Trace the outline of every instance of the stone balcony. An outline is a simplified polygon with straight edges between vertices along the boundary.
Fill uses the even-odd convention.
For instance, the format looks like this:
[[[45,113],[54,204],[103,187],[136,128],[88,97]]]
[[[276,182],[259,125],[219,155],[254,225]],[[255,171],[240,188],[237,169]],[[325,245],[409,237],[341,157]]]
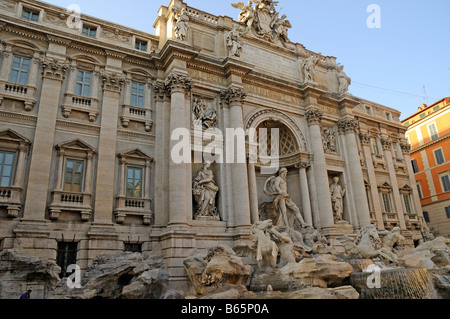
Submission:
[[[123,224],[127,216],[135,216],[142,217],[144,225],[150,225],[153,219],[153,213],[151,209],[151,200],[143,198],[130,198],[126,197],[118,196],[116,200],[116,205],[115,216],[117,224]]]
[[[84,222],[89,221],[91,217],[93,209],[92,210],[91,201],[92,195],[87,193],[79,193],[59,191],[52,191],[52,199],[49,208],[50,220],[58,220],[60,216],[63,211],[78,212],[81,216],[81,220]]]
[[[384,224],[386,229],[392,229],[392,228],[400,226],[400,222],[398,216],[396,212],[386,212],[384,213],[383,214],[383,218]]]
[[[133,121],[143,123],[147,132],[151,131],[153,125],[152,114],[152,110],[148,108],[137,107],[128,105],[123,105],[121,119],[121,123],[123,127],[128,128],[130,121]]]
[[[420,221],[418,215],[413,213],[413,214],[406,213],[404,216],[405,216],[405,220],[407,228],[410,229],[420,229]]]
[[[61,107],[62,109],[62,113],[65,118],[70,118],[73,110],[74,111],[80,112],[88,114],[89,122],[95,122],[99,114],[98,107],[99,103],[98,99],[94,98],[84,97],[68,93],[65,94],[64,103]]]
[[[387,164],[384,155],[380,154],[373,153],[372,155],[373,163],[375,169],[379,166],[383,167],[381,168],[385,170],[386,170],[387,166]]]
[[[18,187],[0,187],[0,205],[7,208],[8,217],[13,218],[18,218],[22,205],[21,199],[23,190]]]
[[[2,106],[4,98],[9,99],[20,101],[24,102],[24,107],[25,111],[30,112],[33,108],[36,102],[36,88],[32,86],[16,84],[4,81],[0,81],[0,106]]]

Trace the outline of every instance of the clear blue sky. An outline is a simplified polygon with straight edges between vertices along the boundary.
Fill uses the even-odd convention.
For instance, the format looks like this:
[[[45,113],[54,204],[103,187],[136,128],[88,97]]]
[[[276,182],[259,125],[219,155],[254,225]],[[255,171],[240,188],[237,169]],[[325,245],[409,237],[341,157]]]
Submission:
[[[336,57],[352,80],[350,94],[400,110],[402,114],[402,119],[416,112],[417,108],[423,103],[431,104],[442,98],[450,96],[450,15],[450,0],[320,0],[279,0],[278,9],[287,16],[293,27],[289,32],[291,41],[301,43],[309,50]],[[82,13],[154,34],[153,24],[157,16],[157,11],[161,5],[168,5],[169,0],[131,0],[127,1],[111,0],[46,0],[46,2],[65,7],[74,3],[80,6]],[[232,0],[184,0],[187,5],[212,14],[229,16],[237,20],[239,10],[231,7]],[[381,10],[381,28],[369,29],[366,22],[371,13],[366,12],[369,4],[377,4]],[[424,85],[426,89],[426,101]]]

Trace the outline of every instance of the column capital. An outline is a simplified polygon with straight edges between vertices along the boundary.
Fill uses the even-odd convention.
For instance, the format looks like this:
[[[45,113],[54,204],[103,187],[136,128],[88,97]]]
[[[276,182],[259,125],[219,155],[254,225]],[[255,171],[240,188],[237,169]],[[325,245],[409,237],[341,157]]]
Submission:
[[[405,142],[401,141],[400,144],[401,149],[403,154],[406,155],[410,155],[412,149],[411,145],[407,142]]]
[[[295,168],[300,169],[305,169],[305,170],[309,168],[311,165],[311,163],[307,161],[303,160],[302,161],[296,164],[295,167]]]
[[[392,144],[392,139],[388,137],[387,138],[383,137],[380,138],[380,139],[382,146],[384,150],[391,150]]]
[[[223,90],[220,92],[220,96],[223,101],[225,101],[228,106],[234,106],[238,105],[242,106],[247,96],[247,94],[243,89],[239,88],[229,88],[231,89]]]
[[[46,78],[63,81],[65,76],[66,71],[69,69],[69,65],[61,61],[59,61],[55,59],[44,59],[42,63],[43,69],[43,77]]]
[[[166,89],[170,89],[170,94],[177,92],[189,93],[192,89],[192,78],[173,72],[168,77],[166,82],[165,83]]]
[[[320,125],[321,122],[323,117],[323,114],[319,109],[315,108],[309,108],[306,113],[305,115],[307,120],[308,126],[316,125]]]
[[[120,93],[122,89],[125,79],[124,77],[117,73],[111,73],[105,72],[100,75],[102,76],[103,88],[104,91],[109,91],[117,93]]]
[[[371,135],[365,132],[362,132],[359,134],[360,138],[360,139],[363,145],[370,146],[370,143]]]
[[[340,119],[338,123],[338,129],[340,134],[349,134],[353,133],[354,134],[359,125],[358,121],[353,118],[343,118],[345,119]]]
[[[154,89],[154,96],[157,102],[159,101],[160,102],[164,101],[166,98],[170,97],[170,89],[166,83],[158,81],[157,81],[152,84],[152,85]]]

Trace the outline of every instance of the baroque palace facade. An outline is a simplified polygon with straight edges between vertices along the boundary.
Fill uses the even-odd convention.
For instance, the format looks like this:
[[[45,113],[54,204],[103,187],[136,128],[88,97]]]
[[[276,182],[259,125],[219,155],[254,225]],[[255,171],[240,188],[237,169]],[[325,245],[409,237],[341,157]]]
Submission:
[[[287,168],[288,192],[305,220],[332,240],[336,235],[353,234],[363,225],[376,224],[380,231],[399,226],[409,246],[422,240],[420,217],[422,212],[411,165],[410,152],[398,111],[354,96],[347,92],[350,80],[334,57],[314,53],[289,40],[288,30],[291,26],[285,16],[280,17],[274,1],[261,1],[252,6],[234,4],[239,21],[223,16],[215,16],[190,7],[180,0],[172,0],[168,6],[161,6],[155,24],[156,36],[88,16],[74,17],[64,9],[41,2],[28,0],[3,0],[0,4],[1,65],[0,70],[0,248],[57,261],[61,266],[76,263],[84,270],[96,256],[128,250],[145,252],[160,251],[164,255],[172,283],[176,286],[186,282],[183,260],[197,249],[205,249],[218,243],[234,246],[249,240],[250,226],[258,221],[271,199],[264,190],[268,175],[262,174],[263,162],[247,159],[246,163],[205,165],[204,171],[212,177],[207,206],[197,209],[202,199],[193,192],[197,174],[204,166],[201,162],[175,164],[171,159],[171,151],[178,141],[171,139],[172,132],[179,128],[191,128],[198,122],[206,129],[279,128],[280,167]],[[335,181],[339,187],[338,206],[329,188]],[[192,159],[203,145],[192,141]],[[257,137],[245,143],[264,147]],[[218,150],[226,153],[227,149],[219,145]]]

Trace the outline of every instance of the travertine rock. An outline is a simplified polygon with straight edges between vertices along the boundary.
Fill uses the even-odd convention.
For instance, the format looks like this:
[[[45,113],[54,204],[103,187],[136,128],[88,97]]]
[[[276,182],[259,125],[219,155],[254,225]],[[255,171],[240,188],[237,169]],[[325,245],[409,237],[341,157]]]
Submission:
[[[56,287],[60,280],[59,275],[61,268],[51,261],[28,256],[24,256],[12,250],[0,251],[0,299],[17,299],[27,289],[33,289],[32,299],[38,299],[45,298],[47,291]]]
[[[271,285],[274,291],[286,291],[297,290],[306,286],[313,286],[323,288],[340,286],[345,279],[353,272],[353,267],[348,263],[338,261],[336,256],[330,255],[320,255],[314,258],[306,258],[298,263],[291,263],[280,269],[268,269],[255,273],[251,282],[251,289],[257,291],[265,291],[267,286]]]
[[[430,251],[424,250],[422,251],[415,251],[402,257],[399,261],[399,263],[405,267],[410,268],[417,268],[436,269],[437,267],[432,260],[432,259],[434,255]]]
[[[237,256],[231,248],[226,246],[211,247],[206,254],[201,254],[188,258],[184,261],[184,265],[195,290],[199,295],[207,295],[220,289],[227,284],[247,287],[250,281],[250,277],[253,271],[252,267],[244,264],[241,258]]]
[[[164,267],[162,257],[158,255],[151,255],[145,259],[142,254],[136,253],[122,253],[114,256],[101,256],[95,259],[93,263],[82,275],[82,289],[69,289],[63,280],[51,295],[51,299],[90,299],[94,298],[115,299],[153,299],[158,298],[163,294],[167,287],[167,275],[164,270],[160,270]]]

